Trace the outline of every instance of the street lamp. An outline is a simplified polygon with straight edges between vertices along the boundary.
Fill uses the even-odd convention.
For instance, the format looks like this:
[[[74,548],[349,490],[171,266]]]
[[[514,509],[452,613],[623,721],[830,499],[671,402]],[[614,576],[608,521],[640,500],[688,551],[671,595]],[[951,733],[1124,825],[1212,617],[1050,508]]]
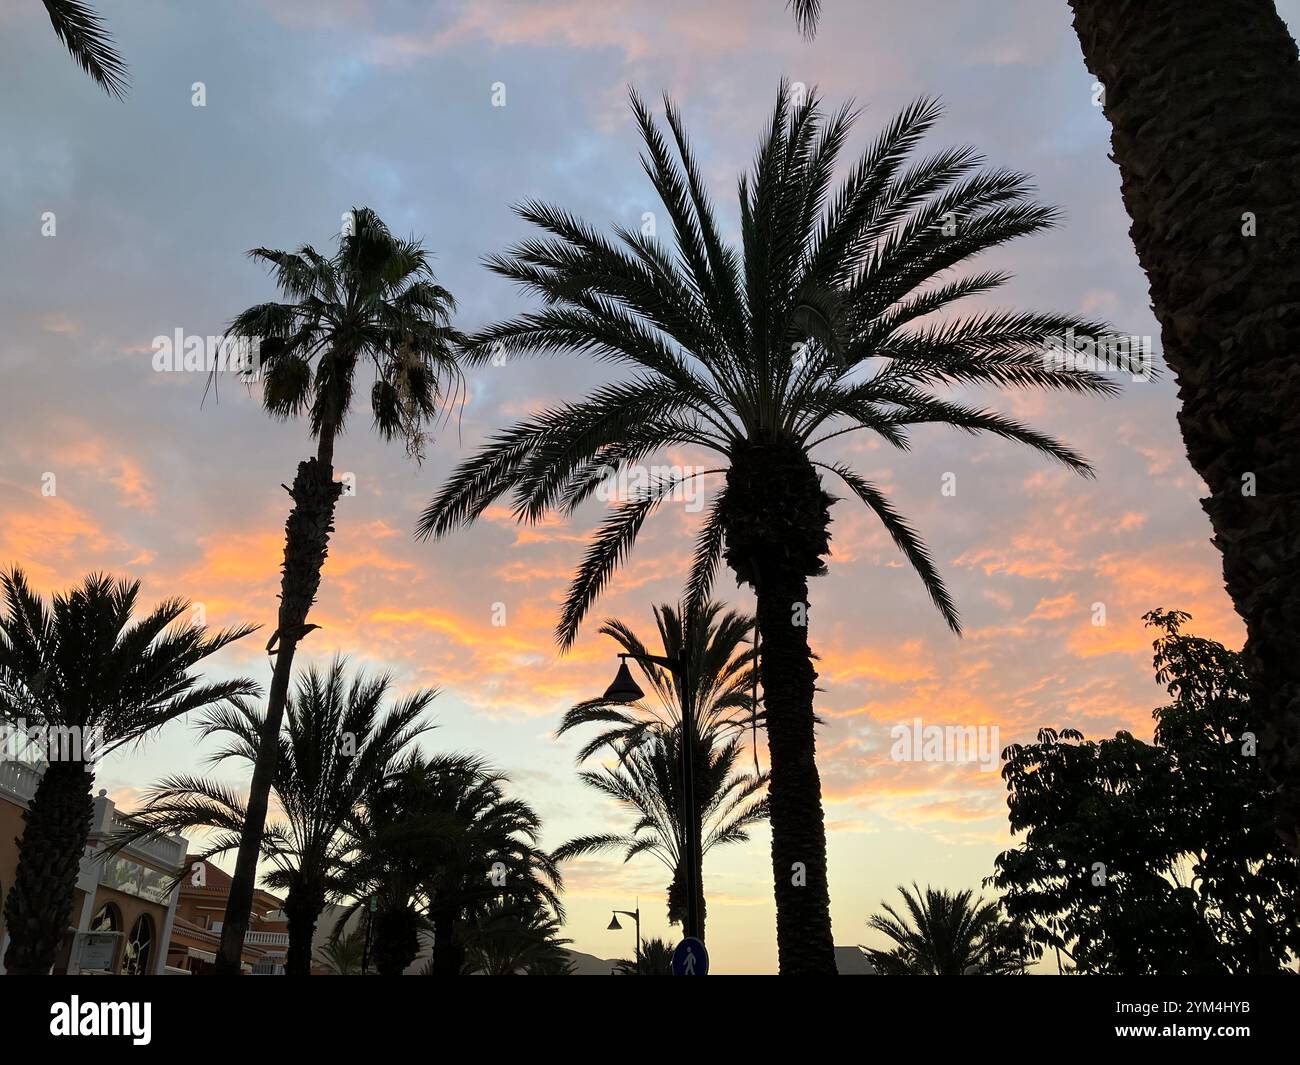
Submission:
[[[681,771],[683,800],[682,821],[683,837],[682,846],[687,904],[684,925],[684,936],[702,939],[698,872],[702,858],[696,831],[696,818],[693,785],[694,751],[694,710],[687,705],[690,700],[687,668],[684,659],[623,651],[617,656],[622,660],[614,681],[604,694],[604,702],[627,703],[638,701],[645,695],[632,676],[625,660],[632,658],[643,665],[652,664],[665,668],[681,681],[680,715],[682,724]]]
[[[612,911],[613,916],[606,930],[621,930],[622,926],[618,921],[619,914],[631,917],[635,920],[636,947],[635,958],[636,975],[641,975],[641,941],[639,903],[639,899],[637,909],[633,911],[626,911],[616,910]]]

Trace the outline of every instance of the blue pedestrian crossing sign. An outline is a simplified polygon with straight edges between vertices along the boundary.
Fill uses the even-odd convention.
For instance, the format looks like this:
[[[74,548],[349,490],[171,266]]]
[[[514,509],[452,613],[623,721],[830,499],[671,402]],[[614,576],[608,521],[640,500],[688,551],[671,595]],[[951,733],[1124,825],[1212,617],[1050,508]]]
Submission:
[[[696,938],[688,937],[680,942],[675,950],[672,958],[671,969],[673,975],[707,975],[709,970],[709,955],[703,942]]]

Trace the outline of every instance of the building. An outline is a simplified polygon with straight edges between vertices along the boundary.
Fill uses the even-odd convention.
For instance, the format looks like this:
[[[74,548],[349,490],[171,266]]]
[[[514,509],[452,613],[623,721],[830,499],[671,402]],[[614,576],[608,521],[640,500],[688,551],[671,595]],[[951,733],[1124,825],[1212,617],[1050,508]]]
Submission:
[[[196,855],[185,855],[186,873],[182,880],[167,953],[169,966],[197,975],[212,972],[220,942],[222,924],[232,877],[210,862],[201,862]],[[249,930],[246,934],[241,959],[243,971],[255,975],[277,975],[283,973],[288,944],[287,921],[282,912],[283,900],[259,888],[254,894]]]
[[[104,852],[107,838],[123,826],[114,805],[102,789],[94,802],[92,827],[77,879],[71,921],[57,955],[53,973],[149,975],[165,973],[179,890],[173,882],[186,851],[186,841],[180,836],[130,846],[110,858]],[[17,840],[24,830],[23,814],[34,795],[43,771],[41,764],[23,761],[4,761],[0,763],[0,899],[12,885],[18,861]],[[8,939],[0,911],[0,973]]]

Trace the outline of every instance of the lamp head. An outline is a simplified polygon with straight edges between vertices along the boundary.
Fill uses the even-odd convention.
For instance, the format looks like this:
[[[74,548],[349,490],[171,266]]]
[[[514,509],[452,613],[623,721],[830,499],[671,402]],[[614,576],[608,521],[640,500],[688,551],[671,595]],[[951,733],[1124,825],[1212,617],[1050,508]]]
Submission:
[[[613,682],[604,694],[604,701],[615,703],[632,703],[644,698],[644,693],[632,676],[625,659],[623,660]]]

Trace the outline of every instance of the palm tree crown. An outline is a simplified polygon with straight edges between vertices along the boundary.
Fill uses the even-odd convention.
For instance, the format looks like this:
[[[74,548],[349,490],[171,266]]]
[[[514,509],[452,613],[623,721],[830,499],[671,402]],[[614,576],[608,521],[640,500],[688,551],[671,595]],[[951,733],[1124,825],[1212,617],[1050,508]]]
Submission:
[[[622,752],[641,744],[650,734],[668,732],[679,727],[684,717],[693,722],[697,743],[707,750],[718,740],[755,724],[753,649],[747,642],[753,630],[753,619],[710,602],[695,607],[664,604],[653,609],[663,651],[651,652],[630,625],[618,619],[608,619],[599,630],[630,654],[642,656],[652,653],[681,662],[685,670],[674,673],[652,663],[635,660],[657,701],[632,704],[610,703],[599,697],[576,705],[564,714],[557,736],[588,723],[608,726],[582,746],[577,759],[582,762],[609,744]]]
[[[4,960],[8,973],[44,974],[50,970],[71,918],[79,867],[90,831],[94,807],[91,791],[98,759],[120,746],[146,739],[154,730],[187,712],[243,702],[261,691],[255,682],[244,678],[207,683],[194,671],[206,658],[254,630],[246,625],[212,633],[203,625],[181,622],[192,608],[184,599],[168,599],[139,620],[134,618],[140,584],[92,573],[81,585],[46,602],[31,590],[21,569],[0,576],[4,605],[0,618],[0,721],[44,729],[48,748],[38,785],[25,814],[17,867],[3,906],[9,941]]]
[[[953,148],[906,166],[908,155],[941,113],[937,103],[920,99],[893,119],[832,193],[834,168],[856,114],[850,105],[825,118],[815,92],[799,103],[783,84],[751,174],[739,181],[740,247],[726,246],[677,110],[664,99],[674,152],[637,94],[630,101],[645,144],[643,164],[673,223],[677,253],[639,232],[616,226],[613,242],[562,209],[532,201],[517,212],[548,233],[489,259],[490,268],[543,297],[545,308],[492,326],[473,338],[473,355],[578,352],[634,369],[631,378],[599,388],[582,402],[561,404],[509,428],[459,467],[420,517],[418,534],[439,536],[472,520],[508,491],[520,520],[535,521],[551,510],[570,515],[610,474],[677,444],[717,453],[730,484],[712,505],[698,540],[690,598],[702,599],[723,552],[723,530],[738,527],[725,509],[738,461],[768,444],[803,455],[846,433],[865,430],[906,451],[911,427],[933,423],[1019,441],[1086,475],[1091,467],[1069,446],[1003,415],[939,395],[948,386],[986,385],[1113,393],[1117,385],[1097,373],[1042,360],[1044,342],[1058,334],[1109,335],[1106,325],[1068,314],[989,311],[931,325],[920,321],[961,299],[995,290],[1009,275],[990,271],[941,282],[942,275],[979,253],[1054,225],[1057,211],[1031,202],[1028,178],[1006,170],[985,170],[973,148]],[[631,548],[646,517],[682,482],[667,476],[617,505],[593,539],[567,596],[556,635],[563,647],[572,644],[583,616]],[[844,463],[820,463],[879,517],[953,630],[960,629],[957,612],[923,542],[877,487]],[[748,553],[728,532],[727,559],[740,579],[750,580]]]
[[[120,746],[140,740],[164,724],[191,711],[226,704],[243,705],[243,700],[261,693],[257,684],[248,679],[203,683],[193,668],[222,648],[256,630],[252,625],[211,632],[204,625],[176,624],[191,613],[191,604],[182,598],[165,599],[145,617],[133,621],[141,584],[94,573],[68,593],[55,595],[49,605],[32,591],[22,570],[15,569],[0,577],[5,609],[0,618],[0,718],[29,718],[31,724],[77,728],[96,737],[96,756],[103,756]]]
[[[896,945],[887,952],[860,947],[881,975],[1008,975],[1024,971],[1025,957],[1017,948],[1017,940],[1002,917],[997,903],[974,900],[971,890],[952,893],[927,887],[923,893],[914,883],[911,890],[899,886],[911,922],[886,903],[881,903],[884,913],[871,916],[868,926],[886,935]]]
[[[262,853],[272,867],[264,879],[269,888],[287,891],[286,911],[290,926],[289,972],[303,975],[309,970],[312,936],[320,911],[338,879],[348,843],[343,830],[365,793],[392,770],[409,745],[432,726],[419,720],[437,693],[423,689],[383,710],[391,694],[391,679],[357,672],[349,681],[345,662],[337,657],[326,672],[312,667],[299,680],[296,695],[288,701],[286,726],[280,736],[273,789],[281,815],[264,827]],[[144,807],[131,817],[117,844],[203,828],[212,832],[198,858],[205,861],[238,848],[245,821],[245,802],[239,794],[214,779],[186,774],[167,777],[146,791]],[[200,722],[202,737],[217,735],[228,741],[208,759],[213,766],[232,758],[254,765],[264,727],[264,712],[246,705],[209,711]]]
[[[821,12],[821,0],[787,0],[787,7],[793,13],[801,31],[810,38],[815,35]]]
[[[256,247],[248,255],[272,268],[275,281],[290,302],[259,304],[237,315],[228,334],[257,340],[264,382],[263,401],[268,411],[282,419],[308,412],[313,434],[332,447],[332,434],[342,430],[350,408],[357,363],[369,358],[376,374],[369,399],[375,427],[385,441],[402,435],[414,457],[422,456],[423,427],[458,380],[455,347],[458,335],[448,321],[456,303],[449,292],[434,282],[429,255],[419,240],[396,238],[373,211],[364,207],[350,211],[336,253],[328,258],[308,244],[292,252]]]
[[[476,757],[458,754],[427,756],[414,753],[368,794],[349,824],[349,866],[338,888],[355,899],[376,898],[378,928],[393,930],[376,950],[389,955],[388,970],[399,972],[416,956],[419,929],[431,927],[434,938],[434,971],[441,975],[459,975],[465,959],[464,927],[474,926],[495,903],[538,903],[563,920],[562,878],[554,860],[537,845],[541,828],[540,819],[528,804],[505,794],[507,779]]]

